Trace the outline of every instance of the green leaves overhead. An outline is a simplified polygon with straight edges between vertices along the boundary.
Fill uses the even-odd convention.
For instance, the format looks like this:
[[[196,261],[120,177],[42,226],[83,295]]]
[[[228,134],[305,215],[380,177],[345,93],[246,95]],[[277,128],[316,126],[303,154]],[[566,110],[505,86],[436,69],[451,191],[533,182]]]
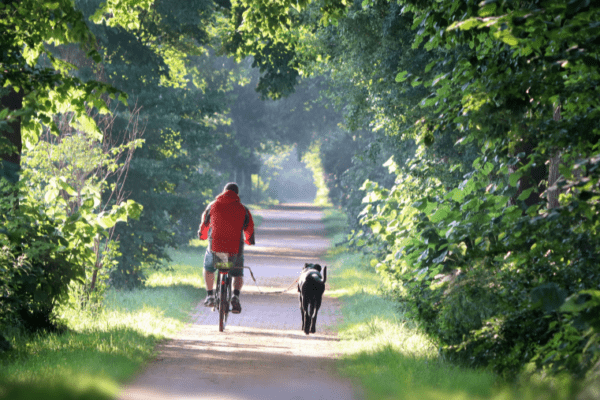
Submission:
[[[106,23],[110,27],[120,26],[131,31],[140,29],[141,13],[147,13],[154,1],[155,0],[105,0],[91,17],[92,21],[97,24]]]

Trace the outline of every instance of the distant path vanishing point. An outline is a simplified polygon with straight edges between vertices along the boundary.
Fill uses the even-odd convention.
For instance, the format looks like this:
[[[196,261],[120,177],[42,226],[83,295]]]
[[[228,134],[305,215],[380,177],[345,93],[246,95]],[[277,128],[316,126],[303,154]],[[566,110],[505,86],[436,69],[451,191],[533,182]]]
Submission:
[[[305,262],[318,262],[328,247],[320,209],[310,205],[292,204],[252,212],[264,218],[256,233],[256,246],[245,246],[245,265],[251,267],[263,294],[259,292],[246,269],[245,274],[245,285],[241,296],[242,314],[230,315],[225,332],[218,332],[218,314],[199,304],[193,313],[191,325],[176,337],[160,346],[158,357],[149,364],[132,383],[125,387],[119,398],[123,400],[203,399],[222,400],[357,400],[361,397],[355,387],[347,380],[339,378],[335,371],[335,360],[337,353],[337,338],[333,328],[340,318],[339,305],[335,299],[325,297],[319,315],[316,334],[307,336],[300,330],[301,320],[296,287],[283,294],[272,293],[284,289],[294,282]]]

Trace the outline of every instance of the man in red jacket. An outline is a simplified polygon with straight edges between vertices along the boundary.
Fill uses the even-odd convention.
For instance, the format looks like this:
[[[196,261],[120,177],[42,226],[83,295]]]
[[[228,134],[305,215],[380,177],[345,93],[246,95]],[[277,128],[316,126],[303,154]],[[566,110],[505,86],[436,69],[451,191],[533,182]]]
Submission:
[[[236,183],[228,183],[221,194],[211,203],[207,207],[202,216],[202,221],[199,228],[198,235],[199,239],[209,241],[204,260],[204,272],[207,294],[204,305],[208,307],[214,306],[215,297],[213,291],[215,267],[214,268],[215,257],[214,253],[228,253],[230,260],[236,268],[230,271],[233,280],[232,313],[241,313],[241,307],[239,297],[243,284],[243,269],[244,261],[243,252],[244,244],[255,245],[254,232],[254,223],[250,211],[240,202],[239,189]]]

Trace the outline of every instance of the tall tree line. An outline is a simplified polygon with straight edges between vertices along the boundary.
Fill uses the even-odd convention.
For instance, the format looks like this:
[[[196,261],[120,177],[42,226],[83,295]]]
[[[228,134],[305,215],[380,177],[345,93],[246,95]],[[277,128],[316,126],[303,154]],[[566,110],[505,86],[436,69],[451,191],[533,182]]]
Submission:
[[[345,115],[345,130],[325,139],[357,148],[353,155],[323,148],[324,163],[330,173],[332,192],[354,219],[356,232],[351,242],[373,256],[372,263],[439,341],[444,353],[470,365],[487,365],[513,377],[528,364],[535,370],[586,376],[598,363],[598,305],[600,282],[598,263],[598,101],[600,10],[592,1],[349,1],[309,1],[268,3],[258,0],[233,1],[227,45],[238,55],[259,53],[266,95],[286,95],[299,75],[326,73],[333,77],[329,96]]]
[[[262,85],[248,61],[234,62],[226,57],[222,45],[223,17],[231,6],[228,2],[196,1],[157,1],[104,3],[96,0],[64,1],[3,1],[0,5],[0,23],[2,27],[0,154],[2,158],[1,245],[0,325],[20,324],[30,329],[54,328],[53,307],[67,299],[70,282],[79,282],[84,286],[83,302],[91,300],[108,279],[112,286],[130,288],[143,283],[143,269],[160,265],[168,257],[167,248],[186,244],[194,236],[202,209],[222,188],[223,180],[238,180],[242,186],[246,202],[252,200],[252,175],[259,173],[261,154],[279,151],[282,145],[297,143],[306,150],[316,131],[332,124],[331,112],[319,107],[319,118],[311,118],[311,94],[319,81],[313,80],[298,88],[299,97],[267,103],[254,88]]]

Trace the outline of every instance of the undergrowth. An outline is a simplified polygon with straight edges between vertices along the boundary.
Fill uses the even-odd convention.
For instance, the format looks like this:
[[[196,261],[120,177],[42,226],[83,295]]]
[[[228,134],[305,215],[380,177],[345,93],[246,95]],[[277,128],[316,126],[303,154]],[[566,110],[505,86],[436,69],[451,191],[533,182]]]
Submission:
[[[369,257],[350,251],[345,246],[333,246],[326,259],[329,265],[331,289],[327,295],[341,299],[343,320],[339,327],[340,350],[339,369],[343,375],[358,381],[364,389],[366,400],[393,399],[411,400],[482,399],[504,400],[541,399],[564,400],[574,398],[574,387],[570,381],[555,380],[548,382],[538,377],[522,377],[520,382],[507,383],[491,371],[462,367],[447,360],[439,353],[437,344],[410,315],[402,303],[388,297],[379,277],[369,263]],[[338,229],[341,218],[335,215],[338,211],[330,210],[325,216],[324,222],[328,224],[328,219],[338,221]],[[333,240],[334,244],[344,240],[339,230]]]
[[[63,307],[58,311],[59,319],[67,328],[63,334],[51,333],[25,335],[15,331],[7,335],[14,349],[0,356],[0,400],[41,399],[111,399],[118,394],[119,386],[126,381],[148,360],[155,354],[154,350],[158,342],[172,337],[185,326],[193,308],[205,295],[201,271],[204,249],[195,243],[188,247],[171,253],[172,261],[167,268],[159,271],[148,271],[146,287],[129,291],[109,290],[100,308],[93,311],[87,308]]]

